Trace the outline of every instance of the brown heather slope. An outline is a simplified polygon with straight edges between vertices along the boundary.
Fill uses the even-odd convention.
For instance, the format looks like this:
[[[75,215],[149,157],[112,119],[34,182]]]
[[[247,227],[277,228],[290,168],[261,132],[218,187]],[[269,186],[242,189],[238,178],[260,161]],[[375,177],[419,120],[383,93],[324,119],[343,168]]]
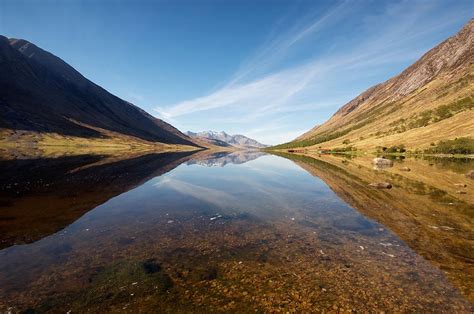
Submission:
[[[344,142],[361,149],[373,149],[377,146],[388,146],[404,144],[409,149],[428,147],[430,143],[462,136],[474,137],[474,79],[474,19],[471,19],[458,34],[448,39],[429,51],[420,59],[401,73],[385,82],[372,87],[342,107],[325,123],[315,127],[290,143],[279,145],[274,148],[294,148],[298,147],[319,148],[331,148],[342,147]]]

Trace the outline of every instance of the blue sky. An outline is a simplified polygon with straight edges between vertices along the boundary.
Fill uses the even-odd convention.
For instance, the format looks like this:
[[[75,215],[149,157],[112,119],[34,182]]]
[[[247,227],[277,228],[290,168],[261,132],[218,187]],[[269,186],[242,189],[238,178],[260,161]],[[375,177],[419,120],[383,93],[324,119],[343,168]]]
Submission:
[[[474,14],[473,0],[389,1],[279,1],[275,0],[233,1],[96,1],[0,0],[0,35],[26,39],[62,58],[88,78],[120,97],[171,123],[183,131],[213,130],[244,134],[267,144],[275,144],[290,140],[327,119],[340,107],[366,89],[393,76],[418,59],[422,54],[459,30]]]

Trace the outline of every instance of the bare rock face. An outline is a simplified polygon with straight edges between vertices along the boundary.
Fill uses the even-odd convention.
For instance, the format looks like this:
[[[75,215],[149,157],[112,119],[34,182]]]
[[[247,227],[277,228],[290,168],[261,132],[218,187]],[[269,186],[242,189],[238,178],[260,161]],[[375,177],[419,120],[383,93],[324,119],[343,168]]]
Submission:
[[[425,54],[415,63],[396,76],[383,83],[373,86],[353,100],[341,108],[338,112],[344,115],[354,110],[368,101],[369,99],[382,98],[393,101],[419,88],[432,80],[442,71],[450,72],[467,63],[474,58],[474,19],[471,19],[458,34],[449,38]]]
[[[455,71],[461,65],[473,59],[474,55],[474,19],[471,19],[463,28],[459,33],[454,36],[449,38],[425,54],[421,59],[401,73],[400,75],[390,80],[391,88],[395,93],[396,96],[401,95],[406,95],[430,81],[441,71]]]

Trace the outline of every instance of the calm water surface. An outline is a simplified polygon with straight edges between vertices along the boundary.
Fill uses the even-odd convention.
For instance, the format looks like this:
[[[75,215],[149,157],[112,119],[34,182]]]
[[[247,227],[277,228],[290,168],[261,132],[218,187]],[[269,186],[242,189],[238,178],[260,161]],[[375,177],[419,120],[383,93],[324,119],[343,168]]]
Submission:
[[[66,157],[54,159],[1,161],[0,198],[0,311],[75,312],[157,312],[196,312],[359,311],[471,312],[473,297],[473,251],[474,181],[463,176],[474,164],[470,161],[404,160],[387,169],[373,169],[369,157],[349,159],[335,156],[268,155],[258,152],[220,153],[201,153],[181,153],[138,156],[124,160],[101,156]],[[369,183],[386,181],[393,183],[392,190],[378,190],[368,187]],[[401,171],[406,166],[412,171]]]

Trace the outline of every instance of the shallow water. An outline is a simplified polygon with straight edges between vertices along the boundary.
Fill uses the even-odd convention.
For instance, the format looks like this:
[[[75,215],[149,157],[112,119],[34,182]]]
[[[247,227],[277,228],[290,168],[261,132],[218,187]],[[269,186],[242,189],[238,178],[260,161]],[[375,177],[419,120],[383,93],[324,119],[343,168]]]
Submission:
[[[374,169],[368,157],[350,159],[334,156],[267,155],[259,152],[224,153],[212,154],[201,152],[196,154],[184,153],[149,155],[120,160],[89,156],[67,157],[58,159],[1,161],[0,202],[0,311],[10,310],[14,312],[28,310],[62,312],[105,311],[120,312],[257,311],[315,311],[322,310],[458,312],[472,312],[473,246],[473,181],[463,174],[474,167],[471,161],[453,162],[413,159],[396,162],[392,168]],[[369,183],[391,181],[393,189],[379,190],[368,187]],[[401,167],[409,167],[411,171],[401,171]]]

